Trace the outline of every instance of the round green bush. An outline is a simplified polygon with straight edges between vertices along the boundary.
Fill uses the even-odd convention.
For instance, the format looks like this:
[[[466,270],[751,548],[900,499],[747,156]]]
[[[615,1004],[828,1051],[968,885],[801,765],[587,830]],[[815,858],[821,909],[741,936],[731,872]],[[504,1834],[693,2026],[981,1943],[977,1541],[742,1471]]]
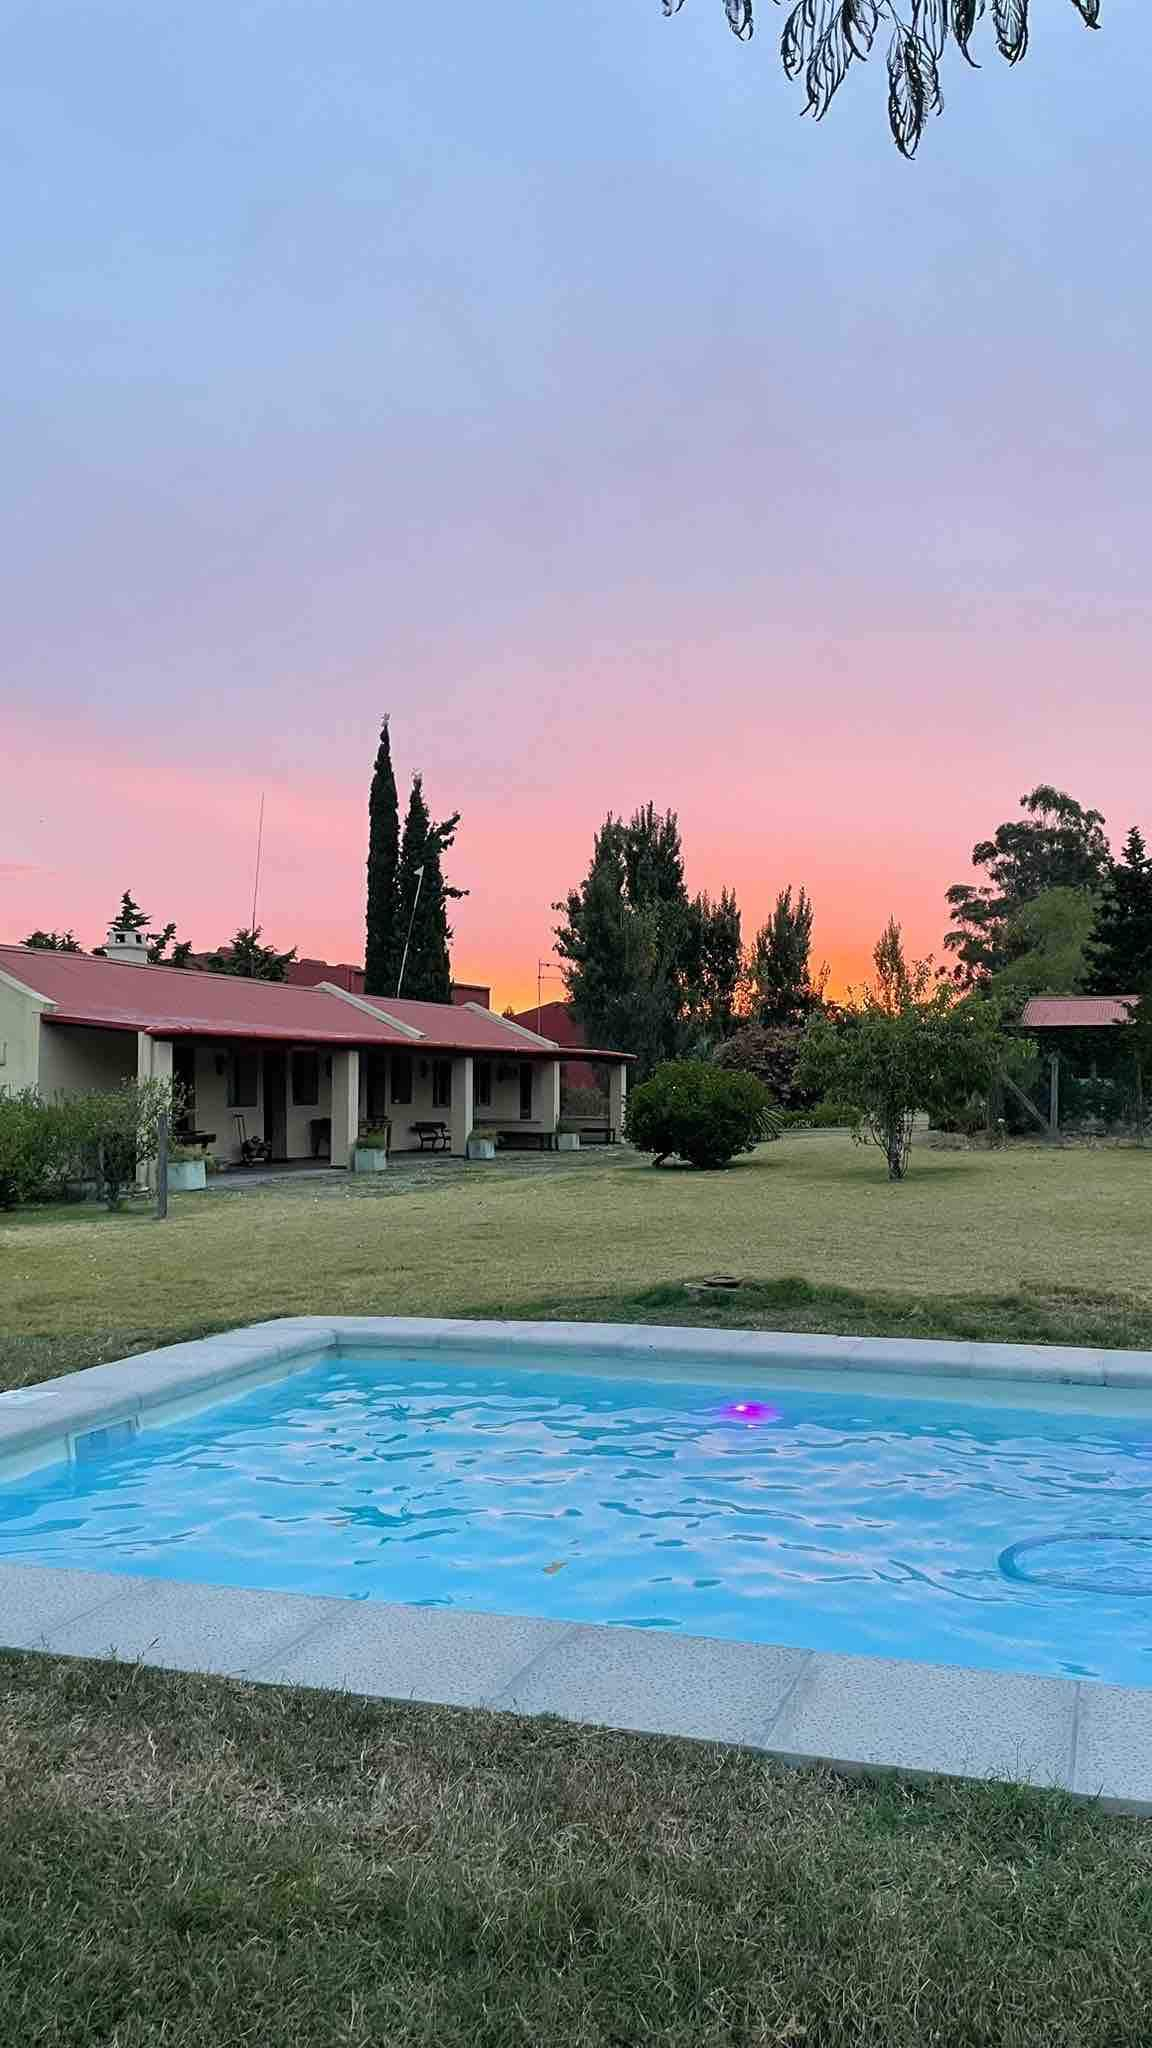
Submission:
[[[724,1070],[703,1061],[666,1062],[633,1091],[628,1103],[626,1125],[629,1142],[641,1151],[652,1153],[656,1165],[674,1155],[701,1169],[725,1167],[736,1154],[752,1150],[761,1139],[778,1137],[781,1129],[772,1111],[772,1098],[764,1085],[752,1074]]]

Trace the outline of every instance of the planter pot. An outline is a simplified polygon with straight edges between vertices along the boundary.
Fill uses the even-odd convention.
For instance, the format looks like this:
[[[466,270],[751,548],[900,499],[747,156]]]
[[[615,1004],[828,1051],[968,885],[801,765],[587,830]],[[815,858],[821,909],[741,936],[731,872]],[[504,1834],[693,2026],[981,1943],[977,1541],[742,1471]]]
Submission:
[[[496,1144],[494,1139],[488,1138],[469,1138],[467,1145],[467,1157],[471,1160],[493,1160],[496,1155]]]
[[[353,1172],[364,1174],[380,1173],[386,1170],[388,1165],[388,1154],[385,1149],[376,1147],[358,1147],[353,1150]]]
[[[206,1168],[204,1160],[168,1162],[168,1183],[170,1192],[185,1192],[203,1190],[206,1186]]]
[[[580,1133],[566,1133],[562,1132],[557,1134],[556,1143],[556,1149],[561,1152],[574,1152],[580,1150]]]

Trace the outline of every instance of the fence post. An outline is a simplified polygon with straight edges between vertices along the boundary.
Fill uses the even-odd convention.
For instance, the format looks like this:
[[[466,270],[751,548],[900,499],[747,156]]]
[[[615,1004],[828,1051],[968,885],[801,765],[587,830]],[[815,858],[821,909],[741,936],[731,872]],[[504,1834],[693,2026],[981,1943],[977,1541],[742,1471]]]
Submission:
[[[169,1142],[169,1116],[166,1110],[160,1113],[157,1130],[156,1185],[156,1202],[155,1215],[158,1220],[166,1218],[168,1213],[168,1164]]]

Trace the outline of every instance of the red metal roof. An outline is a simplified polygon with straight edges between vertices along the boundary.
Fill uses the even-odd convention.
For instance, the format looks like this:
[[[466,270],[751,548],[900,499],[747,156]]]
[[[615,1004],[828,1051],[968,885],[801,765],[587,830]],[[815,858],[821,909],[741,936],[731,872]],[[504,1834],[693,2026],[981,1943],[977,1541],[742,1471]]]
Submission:
[[[1020,1021],[1024,1029],[1070,1029],[1114,1026],[1129,1021],[1131,1009],[1138,997],[1116,997],[1081,995],[1057,996],[1034,996],[1026,1002]]]
[[[406,1032],[357,1003],[326,990],[162,966],[131,966],[106,958],[0,945],[0,969],[54,1004],[47,1021],[144,1032],[155,1037],[248,1038],[345,1045],[373,1045],[501,1054],[507,1057],[546,1057],[555,1050],[550,1041],[531,1039],[491,1013],[455,1006],[405,1001],[385,1006]]]

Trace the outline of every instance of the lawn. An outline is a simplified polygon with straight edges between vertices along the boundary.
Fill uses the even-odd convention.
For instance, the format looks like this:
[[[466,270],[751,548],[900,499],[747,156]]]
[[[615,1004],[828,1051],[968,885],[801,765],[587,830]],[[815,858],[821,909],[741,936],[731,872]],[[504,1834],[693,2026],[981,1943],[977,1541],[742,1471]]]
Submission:
[[[0,2042],[33,2048],[648,2048],[1121,2048],[1146,2042],[1152,1994],[1152,1828],[1052,1795],[996,1785],[913,1784],[786,1771],[755,1754],[638,1736],[0,1652]],[[385,1183],[310,1182],[178,1198],[165,1225],[137,1212],[43,1210],[0,1220],[0,1382],[13,1386],[164,1339],[298,1310],[555,1315],[1152,1345],[1152,1275],[1146,1257],[1152,1154],[1120,1150],[916,1151],[908,1183],[889,1187],[876,1154],[824,1134],[787,1140],[719,1175],[653,1171],[626,1153],[390,1173]],[[703,1305],[683,1283],[719,1269],[743,1278],[735,1296]]]
[[[11,2048],[489,2048],[1132,2048],[1147,2041],[1152,1995],[1152,1829],[1066,1800],[1001,1786],[917,1785],[790,1772],[748,1752],[564,1726],[165,1675],[140,1669],[0,1655],[0,2039]]]
[[[718,1174],[653,1169],[625,1151],[391,1175],[387,1185],[318,1181],[179,1197],[164,1225],[136,1212],[50,1211],[0,1220],[0,1286],[6,1342],[0,1372],[10,1385],[140,1345],[281,1314],[302,1312],[557,1315],[686,1322],[721,1316],[749,1326],[1000,1337],[1122,1345],[1152,1344],[1152,1272],[1146,1254],[1152,1194],[1152,1150],[1022,1147],[1001,1152],[914,1151],[912,1173],[902,1186],[887,1183],[878,1154],[831,1132],[789,1138]],[[721,1310],[702,1309],[682,1290],[685,1280],[719,1270],[740,1275],[749,1284]]]

